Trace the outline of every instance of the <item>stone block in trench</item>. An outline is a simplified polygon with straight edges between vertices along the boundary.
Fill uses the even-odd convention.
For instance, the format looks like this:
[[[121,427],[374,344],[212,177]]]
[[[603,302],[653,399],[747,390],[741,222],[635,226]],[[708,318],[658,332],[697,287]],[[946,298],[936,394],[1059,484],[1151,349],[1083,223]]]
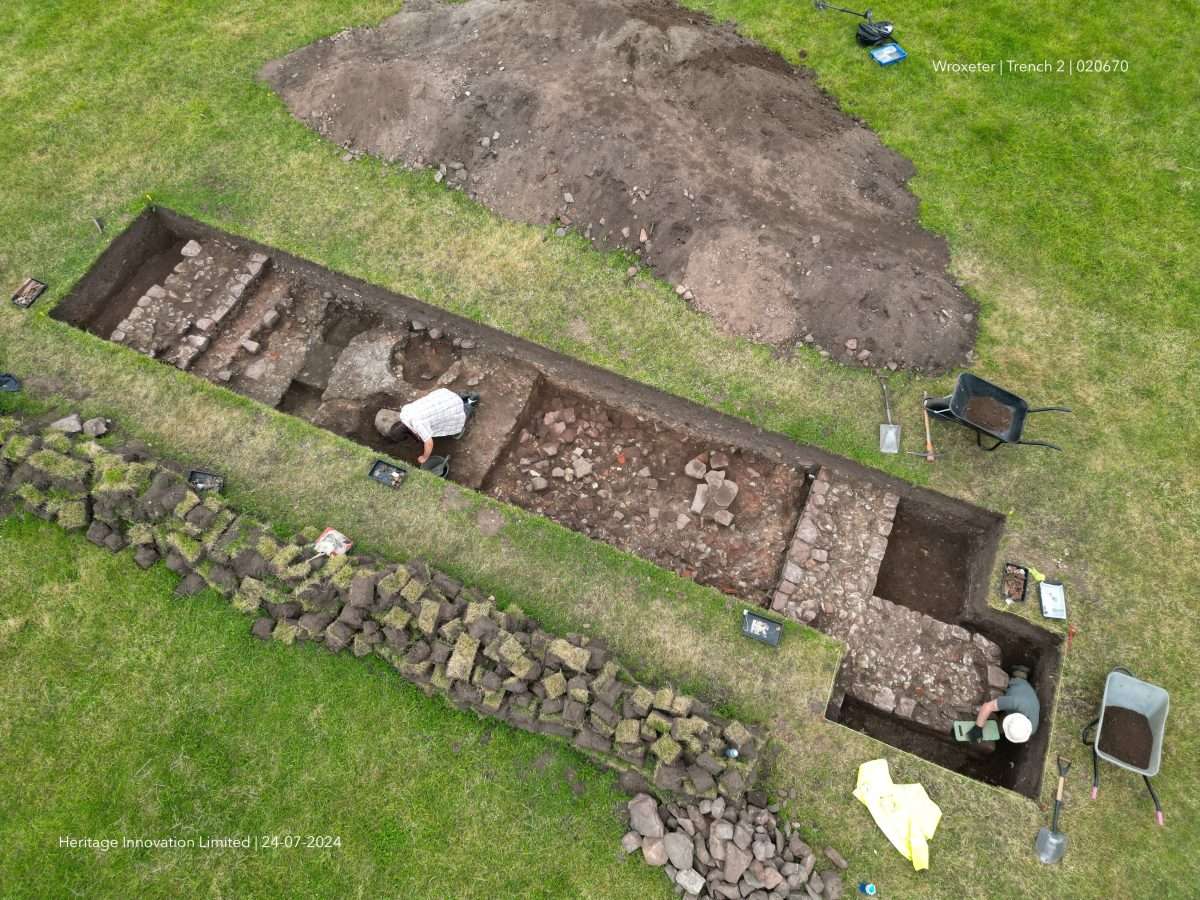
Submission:
[[[407,339],[407,333],[400,329],[380,327],[356,335],[341,353],[335,363],[322,400],[363,400],[375,394],[388,394],[415,395],[415,390],[398,375],[393,364],[395,349]]]

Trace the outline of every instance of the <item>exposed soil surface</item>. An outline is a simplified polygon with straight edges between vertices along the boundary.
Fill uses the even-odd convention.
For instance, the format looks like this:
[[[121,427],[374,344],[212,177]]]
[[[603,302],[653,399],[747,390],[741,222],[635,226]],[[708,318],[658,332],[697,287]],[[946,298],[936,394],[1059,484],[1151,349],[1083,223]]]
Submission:
[[[774,588],[779,562],[795,527],[805,481],[803,472],[736,447],[719,446],[562,389],[546,387],[529,407],[520,432],[486,482],[487,492],[736,596],[764,602]]]
[[[638,0],[474,0],[454,5],[418,0],[374,29],[351,29],[271,62],[261,72],[297,116],[337,144],[414,167],[439,166],[444,179],[512,220],[572,226],[600,247],[632,250],[725,330],[780,346],[807,340],[847,363],[940,370],[965,362],[974,341],[976,306],[948,277],[946,242],[916,225],[917,201],[904,185],[914,169],[860,123],[842,113],[807,72],[699,14],[666,2]]]
[[[1149,766],[1153,745],[1153,737],[1149,722],[1145,716],[1133,710],[1117,706],[1106,706],[1101,724],[1098,747],[1101,751],[1140,769],[1145,769]]]
[[[920,515],[908,504],[900,502],[875,587],[876,596],[919,611],[941,621],[956,624],[961,618],[969,581],[968,565],[971,558],[969,538]]]
[[[1006,434],[1012,422],[1013,410],[992,397],[979,395],[971,398],[964,409],[964,417],[967,421],[980,426],[996,434]]]

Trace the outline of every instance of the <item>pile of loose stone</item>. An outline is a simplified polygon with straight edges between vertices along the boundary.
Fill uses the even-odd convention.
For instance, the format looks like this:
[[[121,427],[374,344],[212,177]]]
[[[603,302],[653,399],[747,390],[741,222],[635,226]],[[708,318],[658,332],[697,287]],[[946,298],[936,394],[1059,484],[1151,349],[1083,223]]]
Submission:
[[[729,466],[729,456],[716,450],[689,460],[685,467],[685,474],[701,483],[697,485],[691,503],[691,512],[702,517],[709,516],[720,525],[727,527],[733,524],[734,517],[729,508],[738,494],[739,488],[737,483],[726,477],[725,469]]]
[[[33,513],[71,529],[85,529],[88,540],[116,552],[132,546],[134,562],[145,568],[160,560],[183,577],[176,592],[185,596],[211,586],[244,613],[258,616],[251,631],[259,638],[283,642],[314,641],[334,652],[349,649],[355,656],[380,655],[427,693],[443,695],[454,705],[533,731],[560,736],[599,761],[624,773],[625,784],[654,788],[664,795],[739,802],[755,777],[763,736],[737,721],[718,716],[699,701],[664,686],[656,689],[636,682],[598,640],[578,635],[556,636],[540,628],[514,604],[500,611],[493,599],[415,560],[403,565],[363,556],[314,556],[315,528],[281,542],[267,525],[232,509],[219,495],[193,492],[181,467],[151,458],[137,445],[109,448],[92,437],[108,427],[102,419],[87,422],[71,415],[42,430],[28,429],[17,419],[0,417],[0,496],[16,497]]]
[[[674,803],[660,804],[650,795],[640,794],[628,803],[631,830],[623,837],[622,846],[627,854],[640,850],[647,865],[662,867],[677,889],[689,898],[708,897],[732,900],[833,900],[842,896],[843,886],[841,873],[848,865],[837,851],[826,847],[821,853],[835,868],[817,872],[818,854],[802,839],[796,823],[782,824],[777,820],[778,806],[766,806],[765,798],[752,791],[743,805],[731,804],[720,798],[682,805]]]

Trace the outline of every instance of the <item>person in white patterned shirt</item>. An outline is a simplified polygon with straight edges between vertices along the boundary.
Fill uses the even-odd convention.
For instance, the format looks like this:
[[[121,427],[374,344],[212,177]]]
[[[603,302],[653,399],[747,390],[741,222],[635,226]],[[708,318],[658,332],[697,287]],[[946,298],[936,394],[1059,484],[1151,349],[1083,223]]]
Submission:
[[[417,461],[423,465],[433,453],[435,437],[457,437],[463,432],[468,418],[479,398],[475,393],[460,395],[446,388],[439,388],[424,396],[401,407],[399,414],[399,422],[424,445]]]

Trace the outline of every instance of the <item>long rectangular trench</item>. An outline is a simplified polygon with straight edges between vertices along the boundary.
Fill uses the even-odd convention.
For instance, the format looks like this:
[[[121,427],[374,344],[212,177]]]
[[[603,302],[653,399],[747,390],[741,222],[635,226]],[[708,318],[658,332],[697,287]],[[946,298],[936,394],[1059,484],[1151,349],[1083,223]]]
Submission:
[[[1013,616],[991,610],[985,602],[1004,517],[785,438],[468,320],[165,210],[151,208],[118,237],[51,316],[411,463],[420,450],[413,440],[392,440],[382,427],[389,412],[437,387],[480,394],[478,410],[461,438],[439,440],[437,452],[449,455],[452,480],[539,514],[731,595],[815,627],[846,642],[847,649],[828,717],[969,776],[1035,797],[1040,787],[1059,661],[1058,637]],[[948,724],[1004,689],[1008,667],[1026,664],[1046,710],[1036,739],[1023,747],[967,748],[948,739]]]

